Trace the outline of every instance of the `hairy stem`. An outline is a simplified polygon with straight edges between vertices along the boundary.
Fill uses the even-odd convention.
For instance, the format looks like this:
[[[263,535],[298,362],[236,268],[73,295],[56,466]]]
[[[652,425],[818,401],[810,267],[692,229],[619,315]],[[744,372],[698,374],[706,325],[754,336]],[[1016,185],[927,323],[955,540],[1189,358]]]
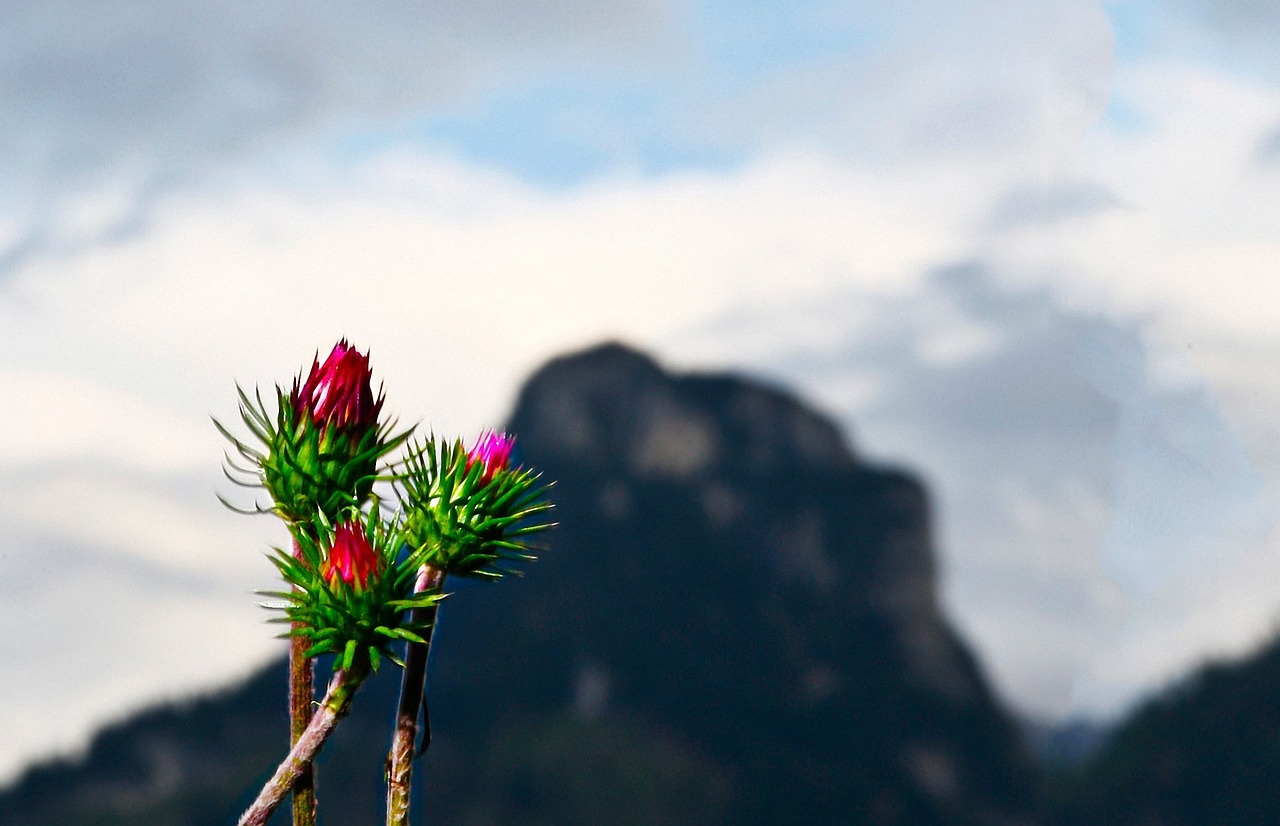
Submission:
[[[395,727],[386,766],[387,788],[387,826],[408,826],[410,806],[410,786],[414,747],[418,732],[419,707],[423,704],[429,646],[434,631],[437,606],[433,605],[427,608],[413,609],[413,621],[430,621],[431,625],[425,637],[426,644],[408,643],[406,647],[405,665]],[[437,589],[443,586],[444,572],[424,565],[415,584],[415,592]]]
[[[351,670],[336,670],[325,695],[310,723],[252,804],[239,819],[239,826],[263,826],[312,763],[341,718],[347,713],[351,699],[369,673],[367,664],[357,663]]]
[[[305,655],[310,646],[309,637],[293,635],[290,639],[289,660],[289,690],[288,698],[291,729],[291,748],[299,741],[312,719],[315,694],[313,661]],[[317,813],[314,766],[307,763],[292,791],[292,810],[294,826],[315,826]],[[294,556],[301,559],[302,553],[296,537],[294,543]],[[292,629],[297,632],[301,626],[295,622]]]

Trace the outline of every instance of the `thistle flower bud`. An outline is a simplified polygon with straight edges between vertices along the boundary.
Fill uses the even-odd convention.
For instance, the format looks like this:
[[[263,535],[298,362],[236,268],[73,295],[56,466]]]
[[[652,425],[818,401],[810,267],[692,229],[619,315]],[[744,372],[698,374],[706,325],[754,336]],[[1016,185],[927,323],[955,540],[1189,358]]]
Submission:
[[[322,366],[316,358],[305,381],[300,385],[296,378],[290,398],[291,405],[298,418],[307,415],[316,424],[326,427],[364,431],[375,428],[383,399],[375,400],[371,385],[371,374],[368,357],[351,347],[344,338],[337,343]]]
[[[336,585],[338,579],[357,589],[364,589],[372,576],[380,572],[382,560],[371,544],[360,521],[342,523],[335,530],[331,547],[322,569],[322,575],[332,585]]]
[[[293,551],[274,548],[269,557],[281,574],[287,589],[258,592],[284,602],[267,607],[283,608],[283,620],[291,625],[287,635],[307,640],[306,658],[335,653],[344,669],[364,655],[375,670],[384,656],[400,663],[394,649],[402,642],[422,643],[435,615],[417,612],[436,604],[442,597],[439,587],[417,591],[413,587],[421,562],[402,552],[405,542],[401,516],[385,521],[380,506],[375,499],[366,513],[348,512],[335,527],[320,513],[307,529],[296,532]]]
[[[215,420],[215,425],[230,441],[239,457],[249,463],[249,468],[228,457],[227,475],[239,485],[265,487],[273,501],[272,510],[297,530],[306,530],[318,512],[332,524],[342,521],[344,512],[359,508],[370,496],[380,460],[406,440],[408,431],[393,436],[393,425],[378,422],[384,399],[372,389],[368,357],[343,340],[339,341],[322,364],[317,357],[306,375],[295,378],[291,392],[277,386],[277,410],[273,416],[257,393],[252,399],[241,390],[241,417],[262,448],[241,440]]]
[[[544,497],[548,486],[532,469],[510,466],[514,438],[504,433],[486,430],[468,451],[460,441],[437,442],[433,439],[409,447],[402,472],[397,481],[406,515],[405,542],[421,563],[449,575],[497,577],[518,564],[533,559],[528,537],[553,526],[540,519],[552,506]]]
[[[316,358],[305,380],[297,378],[288,397],[280,390],[279,426],[275,430],[263,468],[263,480],[275,502],[277,511],[292,524],[305,524],[318,511],[336,522],[345,509],[358,505],[369,495],[377,470],[377,461],[390,449],[377,421],[384,400],[373,395],[368,358],[343,340],[338,342],[322,365]]]
[[[504,432],[489,430],[482,433],[467,453],[466,468],[468,473],[476,463],[482,466],[480,481],[481,486],[487,485],[498,472],[508,469],[515,438]]]

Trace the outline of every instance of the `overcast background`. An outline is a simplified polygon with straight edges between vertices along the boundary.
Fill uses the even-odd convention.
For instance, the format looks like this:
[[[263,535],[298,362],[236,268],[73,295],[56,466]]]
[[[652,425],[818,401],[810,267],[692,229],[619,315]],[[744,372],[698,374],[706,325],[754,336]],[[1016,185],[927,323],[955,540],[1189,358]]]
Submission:
[[[227,683],[280,650],[251,592],[273,578],[261,551],[283,539],[275,522],[236,517],[218,506],[220,443],[208,416],[235,420],[234,386],[284,382],[341,335],[370,350],[392,413],[464,436],[504,418],[520,380],[546,357],[614,336],[648,347],[674,368],[738,368],[793,388],[839,419],[867,460],[902,463],[923,475],[934,491],[945,606],[1010,702],[1041,719],[1113,715],[1205,657],[1243,653],[1273,631],[1280,602],[1280,541],[1273,522],[1280,474],[1280,287],[1280,9],[1262,0],[920,0],[897,3],[614,0],[279,4],[46,0],[0,7],[0,543],[1,781],[34,756],[79,748],[93,727],[160,698]]]

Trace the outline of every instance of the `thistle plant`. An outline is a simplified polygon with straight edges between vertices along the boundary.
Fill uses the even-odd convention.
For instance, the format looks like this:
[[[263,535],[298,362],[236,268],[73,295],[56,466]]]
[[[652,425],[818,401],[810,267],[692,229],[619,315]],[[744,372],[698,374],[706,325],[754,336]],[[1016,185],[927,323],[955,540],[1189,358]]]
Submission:
[[[381,393],[374,395],[368,357],[340,339],[322,365],[317,356],[305,378],[295,378],[291,392],[276,386],[276,409],[273,416],[257,391],[252,399],[238,387],[241,417],[256,443],[251,445],[236,437],[215,420],[215,424],[232,445],[237,456],[227,455],[223,470],[229,479],[242,486],[264,488],[273,500],[270,509],[254,503],[254,512],[273,512],[286,522],[293,537],[295,557],[302,561],[302,544],[319,539],[313,528],[318,514],[332,523],[350,508],[358,508],[370,496],[380,460],[407,438],[408,432],[393,436],[394,424],[378,423],[384,399]],[[300,626],[295,625],[290,651],[289,700],[292,742],[297,742],[311,719],[315,694],[313,665]],[[308,766],[294,791],[294,826],[315,826],[314,770]]]
[[[463,449],[461,441],[438,443],[433,439],[411,445],[397,481],[405,514],[405,538],[414,558],[422,561],[414,589],[425,594],[442,587],[447,575],[499,578],[515,564],[533,559],[527,537],[553,526],[540,518],[552,507],[545,499],[546,486],[535,471],[510,465],[515,439],[504,433],[485,431],[468,451]],[[429,715],[425,692],[425,675],[430,643],[430,629],[426,641],[408,643],[392,746],[387,759],[387,825],[400,826],[408,823],[411,773],[420,703],[425,726],[423,749],[430,743]],[[434,619],[434,605],[422,610],[422,623]]]
[[[272,504],[239,511],[276,514],[287,524],[293,548],[273,550],[271,557],[285,588],[263,591],[283,614],[275,620],[289,625],[291,749],[240,823],[261,825],[291,792],[295,826],[313,826],[316,815],[312,762],[368,675],[387,659],[405,669],[387,770],[387,824],[406,824],[409,810],[409,781],[421,705],[424,724],[423,749],[430,738],[425,698],[427,656],[446,574],[496,579],[532,558],[530,537],[553,526],[543,518],[552,505],[544,498],[548,487],[536,472],[511,463],[515,440],[506,434],[488,430],[467,450],[460,441],[438,442],[433,438],[409,444],[401,461],[387,466],[388,455],[406,444],[409,434],[379,420],[384,397],[373,393],[367,357],[341,340],[322,365],[317,358],[305,378],[298,376],[289,392],[276,387],[276,410],[268,410],[260,395],[239,391],[241,416],[253,439],[243,440],[215,421],[235,453],[226,457],[225,473],[235,484],[267,490]],[[322,655],[334,657],[334,675],[323,700],[314,704],[313,661]],[[390,510],[372,491],[378,479],[390,482],[397,500]]]

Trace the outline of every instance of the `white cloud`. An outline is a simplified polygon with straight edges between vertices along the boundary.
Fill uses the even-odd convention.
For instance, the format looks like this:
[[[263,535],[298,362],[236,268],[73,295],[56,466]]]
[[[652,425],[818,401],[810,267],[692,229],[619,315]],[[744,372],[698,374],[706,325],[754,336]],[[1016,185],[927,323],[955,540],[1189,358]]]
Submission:
[[[92,376],[70,370],[42,372],[27,366],[0,367],[0,383],[19,404],[6,405],[0,416],[0,453],[10,468],[88,458],[114,461],[122,465],[162,472],[188,468],[202,459],[213,442],[202,422],[198,427],[162,407],[149,404],[96,380]]]
[[[688,175],[653,184],[625,181],[552,197],[511,185],[500,191],[482,175],[465,212],[452,209],[453,193],[469,191],[469,175],[455,167],[402,160],[362,168],[343,188],[301,198],[263,187],[228,199],[173,199],[165,204],[150,235],[83,255],[27,267],[6,293],[4,338],[10,357],[26,364],[56,362],[108,386],[149,399],[200,403],[225,418],[231,381],[266,385],[294,372],[297,359],[343,334],[371,348],[392,389],[392,410],[435,410],[446,419],[501,415],[501,404],[522,371],[561,347],[613,334],[655,338],[736,303],[786,299],[844,279],[851,265],[869,281],[892,286],[957,248],[947,212],[966,207],[945,196],[919,211],[887,181],[812,159],[763,164],[742,177]],[[458,393],[443,393],[416,378],[421,363],[433,364],[433,380]],[[493,374],[493,386],[475,386],[477,366]],[[413,194],[401,194],[409,176],[418,183]]]
[[[18,219],[17,239],[0,251],[0,274],[38,254],[67,253],[132,234],[146,223],[153,200],[192,185],[208,186],[231,175],[248,159],[270,157],[273,146],[305,146],[378,127],[395,131],[426,107],[478,94],[494,84],[518,82],[523,75],[545,70],[641,64],[673,49],[663,5],[656,0],[591,0],[584,2],[446,2],[420,6],[381,2],[354,5],[327,1],[310,4],[306,12],[267,4],[207,4],[192,2],[105,4],[70,0],[0,9],[0,104],[9,115],[0,126],[0,168],[8,182],[0,210]]]
[[[1110,29],[1096,2],[1053,0],[960,7],[931,0],[896,7],[816,1],[777,15],[730,13],[697,3],[667,3],[660,0],[584,0],[572,3],[438,3],[419,9],[393,4],[319,4],[304,18],[270,6],[135,3],[123,8],[62,0],[0,13],[0,101],[13,116],[0,129],[0,168],[11,174],[7,217],[17,218],[13,241],[0,250],[0,276],[32,259],[124,239],[147,225],[153,205],[168,194],[291,165],[296,154],[350,145],[356,155],[422,128],[423,119],[442,116],[480,129],[455,149],[519,157],[532,137],[569,156],[599,154],[608,170],[643,164],[647,153],[726,160],[800,149],[914,163],[933,155],[961,156],[999,167],[1036,167],[1057,146],[1070,145],[1101,108],[1110,71]]]
[[[4,12],[0,96],[13,116],[0,133],[6,156],[37,160],[33,173],[71,178],[139,164],[181,168],[211,157],[223,157],[277,135],[310,130],[346,118],[395,113],[426,101],[446,99],[520,67],[586,58],[614,60],[643,48],[664,24],[664,8],[657,2],[445,2],[421,7],[381,1],[352,6],[328,1],[311,5],[305,16],[283,7],[247,4],[209,6],[198,2],[142,2],[110,6],[78,0],[60,0],[35,6],[11,6]]]
[[[41,534],[13,527],[5,521],[6,544],[0,554],[0,622],[9,631],[1,644],[6,665],[6,710],[1,717],[9,735],[0,757],[0,781],[10,779],[29,760],[84,748],[93,729],[156,700],[177,698],[230,681],[236,674],[281,652],[261,623],[262,615],[245,586],[122,560],[96,542],[87,545],[47,542]],[[230,551],[250,560],[255,550],[243,546]],[[266,575],[270,564],[258,557],[259,576]]]

